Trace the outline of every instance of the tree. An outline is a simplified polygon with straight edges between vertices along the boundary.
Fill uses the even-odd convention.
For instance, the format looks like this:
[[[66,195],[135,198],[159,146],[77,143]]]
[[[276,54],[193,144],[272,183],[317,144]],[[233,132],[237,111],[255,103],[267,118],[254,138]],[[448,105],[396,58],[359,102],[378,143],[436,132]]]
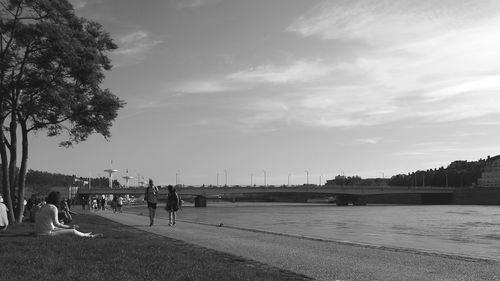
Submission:
[[[0,123],[3,127],[0,131],[0,154],[3,175],[2,182],[4,196],[9,209],[15,210],[15,214],[11,214],[10,220],[21,221],[24,206],[23,201],[28,155],[28,134],[46,130],[48,136],[57,136],[65,133],[68,138],[59,145],[66,147],[85,140],[92,134],[97,133],[103,135],[107,139],[111,136],[109,130],[119,110],[126,104],[107,89],[101,89],[100,85],[104,78],[104,71],[112,69],[108,53],[117,48],[108,34],[99,23],[75,16],[72,5],[65,0],[0,0]],[[16,173],[19,141],[21,159],[18,173]]]

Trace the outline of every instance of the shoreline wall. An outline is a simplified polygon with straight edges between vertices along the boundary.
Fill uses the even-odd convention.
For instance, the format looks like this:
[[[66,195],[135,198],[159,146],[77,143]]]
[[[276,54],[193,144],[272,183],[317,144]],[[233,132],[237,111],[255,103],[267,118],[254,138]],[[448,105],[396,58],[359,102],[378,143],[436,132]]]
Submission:
[[[468,189],[458,189],[452,194],[392,194],[370,195],[363,197],[363,202],[367,204],[407,204],[411,205],[426,204],[432,204],[441,205],[445,204],[468,205],[500,205],[500,189],[495,189],[472,188]],[[224,196],[223,200],[255,202],[286,202],[305,203],[312,199],[318,199],[331,197],[333,195],[307,194],[262,194],[231,196]]]

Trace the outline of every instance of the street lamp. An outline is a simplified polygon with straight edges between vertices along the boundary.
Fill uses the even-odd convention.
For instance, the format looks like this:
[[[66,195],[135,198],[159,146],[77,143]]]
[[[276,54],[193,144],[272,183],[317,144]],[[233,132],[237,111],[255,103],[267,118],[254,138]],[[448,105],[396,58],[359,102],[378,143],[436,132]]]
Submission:
[[[175,177],[176,175],[176,186],[178,186],[180,182],[180,171],[179,170],[177,171]]]
[[[251,178],[250,184],[251,182],[250,186],[253,186],[253,173],[251,173],[250,177],[251,175],[250,180]]]
[[[267,171],[263,170],[264,178],[264,186],[267,186],[266,177],[267,177],[266,172]]]
[[[224,170],[225,174],[225,185],[227,188],[227,169]]]
[[[309,184],[309,171],[307,170],[305,170],[307,179],[306,183],[307,183],[308,186]]]
[[[288,177],[288,186],[290,186],[290,178],[291,174],[289,172]]]

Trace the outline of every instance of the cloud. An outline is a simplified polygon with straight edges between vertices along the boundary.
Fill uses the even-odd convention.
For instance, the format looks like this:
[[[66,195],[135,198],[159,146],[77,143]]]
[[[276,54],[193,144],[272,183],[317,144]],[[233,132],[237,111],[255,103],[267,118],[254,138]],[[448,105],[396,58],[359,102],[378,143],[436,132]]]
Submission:
[[[135,31],[125,35],[121,37],[117,40],[119,47],[120,48],[112,53],[118,55],[136,56],[140,56],[148,52],[154,47],[163,42],[160,40],[152,39],[150,34],[144,31]]]
[[[69,1],[73,6],[74,9],[78,11],[88,7],[92,5],[97,5],[101,4],[106,0],[69,0]]]
[[[332,75],[316,78],[316,87],[305,87],[296,90],[302,104],[293,112],[300,112],[304,119],[319,126],[352,126],[382,124],[410,118],[424,123],[447,122],[478,118],[500,113],[500,99],[496,98],[500,89],[500,65],[491,62],[500,61],[500,1],[486,1],[479,5],[474,1],[377,1],[323,1],[289,25],[286,31],[298,34],[305,39],[316,37],[333,42],[365,42],[363,52],[351,54],[340,64],[321,63],[326,70],[334,69],[335,76],[342,76],[336,81],[331,79]]]
[[[402,1],[388,7],[387,1],[325,1],[304,15],[288,27],[287,31],[299,34],[307,41],[312,37],[319,37],[336,45],[340,41],[359,40],[367,42],[361,50],[351,52],[344,57],[339,52],[330,58],[296,58],[285,63],[266,63],[232,72],[213,79],[195,81],[187,88],[192,92],[209,93],[224,92],[233,94],[241,90],[252,96],[245,100],[246,116],[241,119],[243,123],[256,127],[280,123],[324,127],[349,127],[378,125],[405,120],[425,124],[441,122],[471,121],[500,114],[500,100],[497,95],[500,90],[500,64],[494,63],[500,60],[500,2],[488,1],[481,6],[469,1],[456,2]],[[270,102],[281,106],[271,107],[265,104]]]
[[[356,139],[357,142],[368,144],[377,144],[383,139],[380,137],[377,137],[373,138],[368,138]]]
[[[207,94],[220,93],[225,92],[231,89],[230,85],[222,80],[218,79],[214,79],[210,80],[206,79],[206,80],[191,81],[183,83],[174,87],[171,91],[178,95],[189,94]]]
[[[72,0],[70,1],[76,11],[77,10],[82,9],[87,6],[88,2],[83,0]]]
[[[221,0],[176,0],[177,4],[178,7],[183,8],[187,8],[189,9],[202,7],[203,6],[215,4],[221,2]]]
[[[286,30],[290,32],[295,32],[305,37],[316,36],[328,40],[348,40],[359,39],[368,41],[372,44],[378,44],[404,42],[411,40],[419,40],[423,38],[428,38],[429,34],[444,33],[473,21],[495,14],[494,9],[499,7],[495,1],[485,1],[478,5],[476,1],[466,0],[462,1],[446,0],[439,1],[429,0],[416,1],[410,0],[391,1],[369,0],[341,0],[339,1],[324,1],[312,8],[289,26]]]
[[[244,70],[228,75],[227,78],[232,80],[249,83],[270,83],[277,84],[300,83],[305,83],[312,82],[321,78],[328,76],[334,67],[326,65],[320,60],[310,61],[312,60],[298,60],[286,66],[278,66],[270,64],[262,65],[250,69]]]

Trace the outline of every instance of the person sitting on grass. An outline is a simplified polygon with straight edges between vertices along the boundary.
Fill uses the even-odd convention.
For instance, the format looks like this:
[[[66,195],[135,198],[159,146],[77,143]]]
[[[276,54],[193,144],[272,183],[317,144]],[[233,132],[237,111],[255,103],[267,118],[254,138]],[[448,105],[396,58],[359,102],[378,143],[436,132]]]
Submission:
[[[60,205],[60,193],[53,191],[47,196],[46,204],[37,211],[35,218],[35,233],[38,235],[46,235],[50,236],[67,235],[75,235],[81,237],[86,237],[91,238],[102,237],[102,234],[92,234],[91,232],[85,233],[81,232],[77,230],[78,226],[76,225],[66,225],[59,222],[58,213],[58,207],[56,207]]]
[[[6,206],[3,202],[3,198],[1,194],[0,197],[0,232],[4,232],[6,231],[9,224],[7,213],[8,210]]]

